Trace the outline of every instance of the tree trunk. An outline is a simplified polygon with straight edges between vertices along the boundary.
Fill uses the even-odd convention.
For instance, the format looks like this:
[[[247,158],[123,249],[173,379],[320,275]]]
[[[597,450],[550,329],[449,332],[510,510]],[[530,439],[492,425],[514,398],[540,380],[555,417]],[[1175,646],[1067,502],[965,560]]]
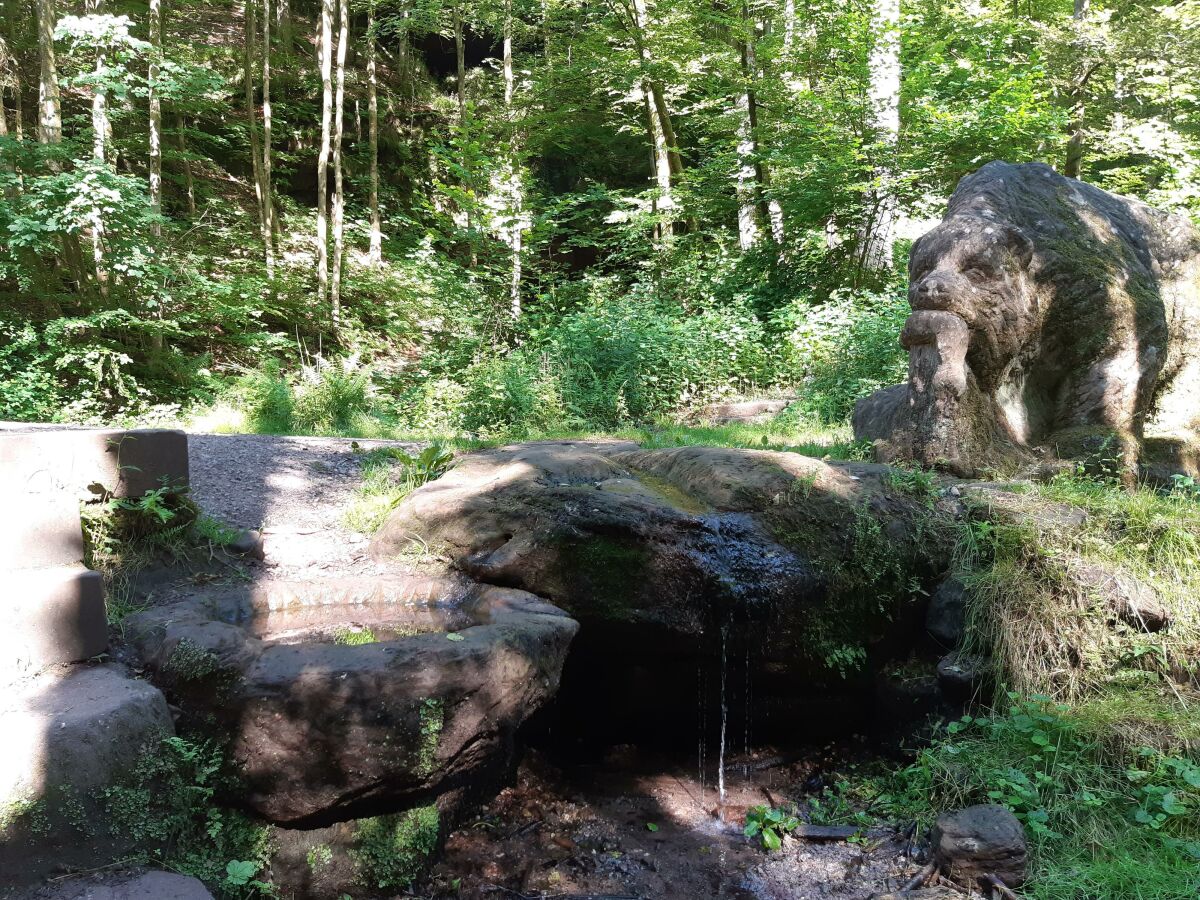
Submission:
[[[93,160],[102,165],[106,162],[107,146],[110,135],[110,126],[107,111],[107,97],[102,81],[105,75],[106,65],[104,52],[99,52],[97,56],[94,72],[97,82],[93,89],[92,112],[93,146]],[[102,299],[107,299],[108,291],[108,276],[104,260],[105,227],[101,213],[97,210],[93,216],[92,229],[92,246],[94,267]],[[102,15],[104,8],[103,0],[90,0],[88,7],[89,12],[95,15]]]
[[[382,261],[382,232],[379,202],[378,131],[378,94],[376,65],[375,0],[369,0],[368,5],[367,47],[368,135],[370,161],[369,182],[370,238],[369,259],[372,266],[379,266]],[[405,36],[404,43],[408,42]]]
[[[268,277],[273,277],[273,259],[269,249],[271,241],[269,216],[267,210],[267,199],[263,177],[263,155],[259,129],[258,116],[254,101],[256,46],[258,38],[256,11],[254,0],[245,0],[244,13],[243,68],[244,103],[253,178],[260,234],[268,267]]]
[[[263,122],[262,149],[262,187],[266,230],[265,241],[266,264],[268,278],[273,281],[275,277],[276,246],[278,230],[274,203],[272,161],[272,139],[271,72],[271,0],[263,0],[262,57]]]
[[[321,144],[319,150],[317,168],[317,215],[316,232],[317,254],[318,304],[323,308],[329,295],[328,269],[328,178],[333,102],[332,69],[332,31],[335,0],[321,0],[320,30],[318,48],[319,65],[322,88]],[[333,327],[338,328],[340,310],[332,309]]]
[[[24,125],[23,88],[19,60],[14,54],[12,49],[17,43],[23,33],[26,20],[24,15],[9,17],[9,35],[8,50],[6,54],[6,67],[13,97],[13,136],[19,141],[24,141]]]
[[[194,180],[192,164],[186,140],[186,125],[185,120],[181,115],[177,121],[177,137],[184,179],[186,201],[189,217],[194,218],[197,211],[195,197]]]
[[[757,75],[757,64],[755,43],[756,35],[747,4],[742,2],[742,27],[741,62],[743,89],[739,98],[740,116],[738,128],[737,167],[735,174],[736,192],[739,204],[738,224],[739,246],[744,251],[753,248],[761,237],[759,209],[762,197],[762,168],[758,158],[757,100],[753,85]]]
[[[1086,60],[1080,59],[1081,75],[1073,93],[1069,137],[1064,160],[1063,174],[1068,177],[1079,178],[1085,148],[1086,80],[1082,72],[1088,68]],[[1083,31],[1089,12],[1090,0],[1074,0],[1073,20],[1076,31],[1076,40],[1079,45],[1083,44]]]
[[[672,188],[672,177],[681,174],[682,166],[675,144],[675,136],[661,88],[652,76],[653,58],[648,45],[646,0],[632,0],[630,15],[633,26],[633,37],[642,70],[642,87],[647,100],[650,137],[655,151],[655,176],[659,190],[658,206],[660,210],[674,210],[675,204]],[[669,220],[664,227],[663,237],[669,236],[674,224]]]
[[[510,299],[510,312],[514,320],[519,318],[522,311],[521,288],[522,279],[523,225],[523,188],[518,148],[519,144],[513,104],[515,87],[512,46],[513,19],[512,0],[504,0],[503,65],[505,110],[510,129],[510,157],[508,162],[507,185],[509,221],[508,225],[511,256]]]
[[[459,123],[461,127],[465,122],[466,114],[466,85],[464,40],[461,2],[455,2],[453,9],[453,23],[456,53],[457,96],[459,111]]]
[[[159,76],[162,47],[162,19],[161,0],[149,0],[148,13],[149,17],[148,28],[151,47],[148,73],[149,173],[149,188],[153,217],[152,234],[156,242],[161,241],[162,233],[161,225],[162,201],[161,99],[157,83]]]
[[[344,182],[342,158],[342,148],[344,137],[344,111],[345,67],[349,38],[348,0],[339,0],[339,28],[336,69],[336,92],[334,110],[333,160],[335,183],[333,206],[333,262],[331,284],[331,306],[334,311],[334,322],[340,322],[341,300],[341,287],[344,251]]]
[[[870,58],[870,98],[874,140],[878,157],[875,167],[874,185],[868,196],[869,206],[866,225],[861,235],[861,265],[866,271],[879,272],[891,268],[893,260],[894,232],[897,204],[892,181],[894,174],[894,160],[899,134],[899,98],[901,82],[900,59],[900,17],[899,0],[875,0],[873,23],[875,42]]]
[[[54,145],[62,142],[61,102],[53,37],[57,19],[53,0],[36,0],[39,57],[40,63],[38,136],[41,144]]]

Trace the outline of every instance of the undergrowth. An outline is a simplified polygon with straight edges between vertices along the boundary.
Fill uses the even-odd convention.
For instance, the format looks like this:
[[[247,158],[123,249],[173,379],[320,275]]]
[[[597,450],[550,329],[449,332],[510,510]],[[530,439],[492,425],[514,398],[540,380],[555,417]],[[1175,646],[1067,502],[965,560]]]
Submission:
[[[200,512],[185,488],[165,483],[140,497],[111,499],[81,505],[81,518],[84,540],[84,565],[100,572],[104,580],[107,611],[110,624],[118,626],[125,618],[141,609],[135,598],[134,583],[142,570],[164,556],[176,561],[206,553],[210,556],[237,536],[236,530]]]
[[[269,828],[219,804],[219,794],[234,789],[237,783],[225,769],[223,754],[214,742],[170,736],[138,757],[121,782],[103,790],[100,800],[113,826],[135,842],[144,860],[202,880],[226,900],[278,896],[274,888],[255,877],[266,868],[271,853]]]
[[[361,462],[362,479],[353,500],[343,513],[343,519],[348,528],[371,535],[383,525],[391,511],[415,489],[445,473],[453,462],[453,453],[440,443],[433,443],[414,456],[396,447],[383,447],[370,450],[363,454]]]

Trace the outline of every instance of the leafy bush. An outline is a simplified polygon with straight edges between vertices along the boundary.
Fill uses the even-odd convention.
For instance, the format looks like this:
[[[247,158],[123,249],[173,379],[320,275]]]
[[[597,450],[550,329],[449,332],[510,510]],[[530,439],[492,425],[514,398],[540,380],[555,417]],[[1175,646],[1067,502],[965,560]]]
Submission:
[[[440,825],[438,811],[435,805],[413,809],[402,813],[360,820],[355,834],[356,846],[353,852],[367,884],[372,888],[385,889],[399,889],[408,885],[423,872],[438,842]]]
[[[816,306],[803,305],[788,307],[777,316],[776,324],[788,332],[792,362],[802,382],[799,402],[794,405],[793,415],[806,415],[821,423],[834,424],[847,420],[857,400],[880,388],[904,381],[907,370],[907,355],[899,343],[900,332],[909,310],[903,289],[898,287],[885,293],[835,292],[827,302]]]
[[[345,432],[350,430],[356,419],[366,413],[369,407],[370,378],[368,373],[358,368],[354,359],[347,359],[338,363],[326,362],[314,367],[304,367],[297,391],[293,414],[295,427],[302,432]]]

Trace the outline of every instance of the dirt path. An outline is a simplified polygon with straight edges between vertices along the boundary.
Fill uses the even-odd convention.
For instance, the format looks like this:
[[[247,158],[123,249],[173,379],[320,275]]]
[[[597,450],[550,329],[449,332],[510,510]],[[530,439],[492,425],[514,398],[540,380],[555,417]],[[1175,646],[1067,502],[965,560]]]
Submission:
[[[342,518],[361,483],[361,453],[379,446],[397,446],[410,451],[420,445],[392,441],[290,436],[189,434],[189,458],[192,494],[205,513],[233,527],[262,530],[266,555],[265,565],[273,577],[315,577],[345,573],[369,574],[382,568],[366,557],[367,537],[346,527]]]

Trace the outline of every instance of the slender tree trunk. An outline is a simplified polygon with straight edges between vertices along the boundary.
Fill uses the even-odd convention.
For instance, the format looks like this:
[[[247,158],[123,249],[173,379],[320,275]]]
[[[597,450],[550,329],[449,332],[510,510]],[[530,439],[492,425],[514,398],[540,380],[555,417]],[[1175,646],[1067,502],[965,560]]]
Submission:
[[[408,20],[411,14],[407,8],[402,11],[401,16],[404,25],[398,38],[399,44],[397,55],[397,72],[399,93],[403,103],[409,96],[410,74],[409,70],[410,38],[408,30]]]
[[[290,0],[277,0],[276,7],[276,24],[279,43],[286,57],[290,56],[293,50],[293,37],[292,18],[290,8]]]
[[[9,20],[9,36],[7,60],[7,69],[9,76],[9,81],[13,97],[13,135],[19,142],[25,139],[24,126],[23,85],[19,60],[12,50],[24,33],[26,18],[23,14],[11,16]]]
[[[57,20],[54,0],[36,0],[39,58],[40,62],[38,135],[41,144],[54,145],[62,142],[61,102],[53,35]]]
[[[243,68],[244,105],[250,150],[250,156],[260,234],[264,244],[264,253],[270,242],[269,220],[266,210],[266,200],[263,182],[262,151],[257,112],[254,101],[255,71],[256,66],[257,20],[254,0],[245,0],[244,13]]]
[[[1067,177],[1079,178],[1085,149],[1086,78],[1082,73],[1075,88],[1072,99],[1071,119],[1069,127],[1070,136],[1067,144],[1063,172]],[[1081,47],[1083,43],[1083,29],[1087,21],[1091,0],[1074,0],[1073,24],[1076,30],[1076,41]],[[1087,60],[1080,59],[1081,70],[1087,68]]]
[[[333,204],[333,262],[331,282],[331,300],[335,321],[340,321],[341,291],[344,251],[344,179],[342,157],[344,134],[344,118],[345,68],[349,37],[348,0],[339,0],[339,28],[336,69],[336,93],[334,111],[333,157],[335,184]]]
[[[864,270],[878,272],[890,268],[892,264],[897,203],[892,182],[894,175],[894,160],[899,134],[899,98],[901,82],[900,59],[900,17],[899,0],[875,0],[873,23],[875,42],[870,58],[870,97],[874,138],[879,156],[875,170],[875,186],[868,196],[869,204],[868,222],[860,238],[862,247],[861,262]]]
[[[110,127],[107,112],[107,95],[102,83],[106,73],[106,63],[105,56],[102,52],[97,54],[94,71],[97,83],[93,89],[92,116],[93,142],[93,160],[99,164],[105,164],[110,133]],[[101,297],[106,300],[108,296],[108,275],[104,261],[105,223],[98,209],[93,216],[92,229],[92,244],[93,262]],[[90,0],[88,7],[92,14],[99,15],[103,13],[104,7],[103,0]]]
[[[514,107],[515,81],[513,62],[513,17],[512,0],[504,0],[503,66],[505,111],[510,130],[510,154],[507,166],[507,191],[510,220],[508,224],[511,256],[510,299],[510,311],[514,320],[520,317],[522,310],[521,287],[522,280],[524,215],[523,204],[523,189],[516,119]]]
[[[184,177],[185,195],[189,217],[194,218],[197,212],[195,196],[193,169],[186,138],[186,123],[184,117],[180,116],[177,119],[177,138]]]
[[[318,303],[323,309],[329,294],[328,267],[328,175],[332,122],[333,100],[332,71],[332,32],[335,0],[321,0],[320,32],[318,52],[322,91],[321,145],[319,149],[317,169],[317,220],[316,227],[318,294]],[[332,314],[334,329],[339,326],[340,310],[333,308]]]
[[[654,200],[653,210],[657,213],[665,210],[674,211],[674,206],[668,149],[662,130],[656,107],[653,103],[648,87],[644,86],[643,92],[647,115],[651,157],[651,173],[657,187],[657,195]],[[661,242],[668,241],[672,234],[672,220],[656,222],[655,231],[657,239]]]
[[[757,127],[757,102],[753,84],[757,76],[757,64],[755,48],[755,30],[750,18],[747,3],[742,3],[742,29],[741,62],[743,89],[739,98],[740,116],[738,128],[737,167],[735,174],[736,192],[739,203],[739,245],[743,251],[753,248],[761,237],[759,210],[762,193],[762,169],[758,160]]]
[[[273,187],[272,158],[271,52],[271,0],[263,0],[262,57],[263,124],[262,147],[262,178],[263,209],[265,221],[265,242],[266,264],[268,278],[273,281],[275,277],[276,255],[276,246],[278,230],[276,218]]]
[[[460,127],[465,123],[466,115],[466,85],[464,40],[462,11],[461,2],[455,2],[453,9],[453,22],[456,56],[457,94]]]
[[[160,68],[159,64],[162,53],[162,19],[161,0],[149,0],[149,35],[151,47],[148,76],[149,136],[149,189],[153,215],[152,234],[156,241],[161,241],[162,188],[161,107],[160,91],[157,84]]]
[[[642,88],[647,101],[650,138],[654,147],[655,157],[654,173],[659,190],[658,208],[664,212],[676,209],[672,188],[672,177],[682,173],[682,167],[675,145],[675,137],[661,89],[651,75],[653,67],[653,58],[648,45],[648,18],[644,0],[632,0],[630,15],[633,26],[633,35],[642,71]],[[667,221],[662,237],[669,237],[674,223]]]
[[[378,90],[376,65],[375,0],[368,0],[367,54],[368,120],[368,135],[370,163],[369,182],[370,237],[369,258],[371,265],[378,266],[382,261],[382,231],[379,201],[378,134]],[[408,42],[405,35],[402,46]]]

